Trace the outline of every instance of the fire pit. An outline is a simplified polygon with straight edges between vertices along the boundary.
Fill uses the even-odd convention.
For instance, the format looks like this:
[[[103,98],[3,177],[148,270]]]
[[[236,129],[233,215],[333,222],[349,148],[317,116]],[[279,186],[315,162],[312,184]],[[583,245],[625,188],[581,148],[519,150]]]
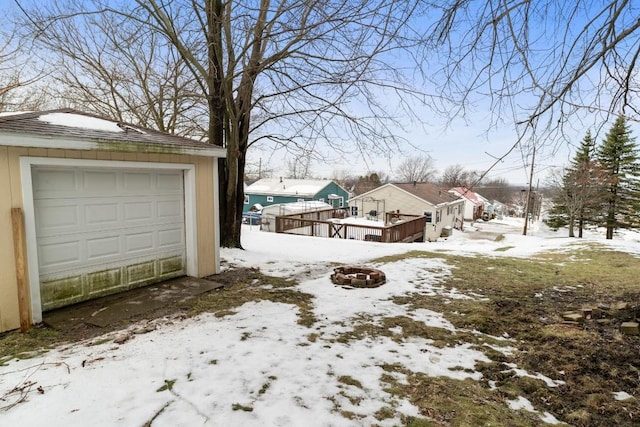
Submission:
[[[361,288],[374,288],[383,285],[386,281],[386,277],[384,273],[377,269],[358,266],[342,266],[334,269],[334,272],[331,277],[332,282],[337,285]]]

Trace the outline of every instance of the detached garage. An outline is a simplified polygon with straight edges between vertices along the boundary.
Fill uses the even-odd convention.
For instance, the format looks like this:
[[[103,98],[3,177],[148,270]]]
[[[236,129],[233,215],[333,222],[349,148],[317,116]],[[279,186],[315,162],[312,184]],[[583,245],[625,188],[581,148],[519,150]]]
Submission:
[[[208,144],[119,123],[71,110],[51,111],[0,116],[0,180],[7,184],[0,186],[0,227],[8,232],[0,234],[0,331],[15,329],[26,322],[35,323],[41,320],[43,311],[184,275],[203,277],[219,272],[219,238],[217,216],[217,159],[224,156],[224,150]],[[16,228],[16,212],[21,212],[22,226]],[[20,232],[24,243],[16,246]]]

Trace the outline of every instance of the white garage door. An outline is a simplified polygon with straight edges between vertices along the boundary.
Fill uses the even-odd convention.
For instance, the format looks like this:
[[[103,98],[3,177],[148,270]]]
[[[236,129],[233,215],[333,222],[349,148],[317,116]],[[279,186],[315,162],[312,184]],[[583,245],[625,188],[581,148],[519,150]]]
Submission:
[[[77,168],[50,166],[37,166],[32,169],[33,192],[42,311],[144,285],[185,274],[185,237],[183,171],[172,170],[117,169],[107,168]]]

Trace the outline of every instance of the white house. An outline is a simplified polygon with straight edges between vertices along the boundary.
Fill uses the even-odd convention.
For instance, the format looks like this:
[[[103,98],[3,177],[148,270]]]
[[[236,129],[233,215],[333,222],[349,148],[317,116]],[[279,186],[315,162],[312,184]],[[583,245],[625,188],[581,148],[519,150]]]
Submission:
[[[488,203],[487,199],[465,187],[456,187],[449,190],[449,193],[464,199],[464,219],[468,221],[473,221],[481,218],[482,214],[485,209],[485,204]]]
[[[353,216],[384,219],[386,213],[396,212],[412,215],[424,215],[427,219],[424,235],[426,240],[435,240],[443,235],[448,235],[454,229],[462,229],[464,200],[449,193],[430,183],[413,183],[390,183],[349,199],[349,205]]]

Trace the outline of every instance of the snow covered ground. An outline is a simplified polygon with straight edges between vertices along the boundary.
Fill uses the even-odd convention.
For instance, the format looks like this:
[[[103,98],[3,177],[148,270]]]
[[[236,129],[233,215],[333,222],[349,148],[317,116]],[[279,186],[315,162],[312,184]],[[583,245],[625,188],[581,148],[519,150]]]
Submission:
[[[457,232],[450,238],[428,243],[392,244],[283,235],[259,231],[259,226],[243,225],[243,250],[223,249],[224,265],[259,267],[264,274],[297,278],[302,291],[314,295],[314,314],[319,321],[310,328],[297,324],[297,306],[266,301],[246,303],[233,314],[220,319],[208,314],[184,320],[158,319],[156,329],[119,345],[106,339],[64,346],[33,359],[12,361],[0,371],[0,426],[141,426],[153,419],[153,426],[330,426],[399,425],[399,419],[377,420],[372,415],[382,407],[391,407],[406,415],[418,415],[416,407],[385,392],[380,379],[383,364],[398,363],[417,373],[479,379],[481,374],[473,370],[476,362],[487,360],[485,355],[465,344],[444,348],[432,347],[427,340],[417,338],[398,343],[386,337],[341,343],[331,340],[348,329],[357,314],[366,313],[374,319],[404,314],[434,327],[454,329],[440,313],[424,310],[405,313],[405,308],[390,301],[390,297],[416,291],[435,294],[443,291],[437,283],[450,269],[441,259],[406,260],[375,265],[387,274],[387,285],[373,289],[345,289],[332,285],[328,278],[332,271],[329,263],[351,264],[364,263],[374,258],[419,249],[450,251],[457,254],[528,257],[542,251],[558,251],[595,241],[640,256],[640,233],[629,233],[606,242],[600,233],[590,233],[582,240],[565,238],[567,231],[556,233],[534,224],[528,236],[522,236],[522,224],[515,220],[479,222],[463,233]],[[348,420],[334,410],[336,404],[363,417],[359,421]],[[524,398],[509,403],[515,409],[536,410]],[[361,388],[338,381],[341,376],[349,376],[363,384]],[[493,233],[504,234],[503,241],[476,237]],[[549,423],[557,421],[551,414],[539,412],[541,419]],[[450,298],[471,297],[448,290]],[[314,332],[319,338],[312,341],[308,336]],[[511,351],[505,339],[505,352]]]

